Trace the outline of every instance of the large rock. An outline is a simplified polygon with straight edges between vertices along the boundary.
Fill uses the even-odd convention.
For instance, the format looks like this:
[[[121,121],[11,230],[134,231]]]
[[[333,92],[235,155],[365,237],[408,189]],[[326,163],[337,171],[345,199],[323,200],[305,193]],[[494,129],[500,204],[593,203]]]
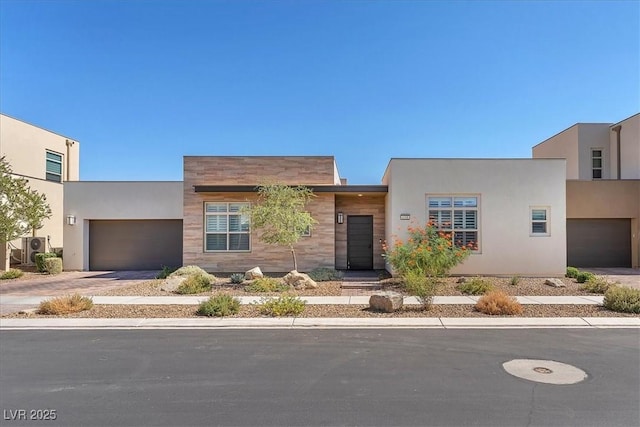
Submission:
[[[253,279],[263,278],[264,276],[260,268],[257,266],[245,272],[245,280],[255,280]]]
[[[283,277],[283,281],[288,285],[293,287],[298,290],[305,289],[315,289],[319,285],[306,274],[293,270]]]
[[[175,292],[180,285],[186,280],[188,276],[175,276],[171,277],[171,276],[164,280],[164,281],[161,286],[161,290],[168,292]]]
[[[369,302],[370,308],[374,310],[390,313],[401,309],[403,305],[403,298],[402,294],[396,292],[388,291],[371,295]]]
[[[549,278],[545,280],[545,285],[547,285],[558,288],[562,287],[566,287],[566,285],[560,279],[556,278]]]

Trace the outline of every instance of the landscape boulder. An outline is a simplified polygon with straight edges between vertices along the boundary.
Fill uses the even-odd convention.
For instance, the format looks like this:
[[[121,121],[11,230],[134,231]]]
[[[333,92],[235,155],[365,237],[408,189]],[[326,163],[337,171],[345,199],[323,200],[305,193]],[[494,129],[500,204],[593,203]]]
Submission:
[[[257,266],[245,272],[245,280],[252,280],[260,278],[263,278],[264,276],[260,268],[260,267]]]
[[[562,287],[566,287],[566,285],[560,279],[556,278],[549,278],[545,280],[545,284],[550,286],[558,288]]]
[[[180,285],[186,280],[188,276],[171,276],[164,280],[164,281],[161,286],[161,290],[168,292],[175,292]]]
[[[288,285],[293,287],[298,290],[307,289],[314,289],[318,287],[318,284],[306,274],[293,270],[283,277],[284,283]]]
[[[370,308],[377,311],[385,312],[389,313],[397,311],[401,309],[403,305],[403,295],[397,292],[388,291],[386,292],[382,292],[371,295],[369,302]]]

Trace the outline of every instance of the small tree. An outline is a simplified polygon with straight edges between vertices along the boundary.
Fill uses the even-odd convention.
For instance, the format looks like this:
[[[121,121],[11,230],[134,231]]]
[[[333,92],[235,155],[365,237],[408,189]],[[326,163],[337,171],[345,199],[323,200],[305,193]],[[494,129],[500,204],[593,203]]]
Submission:
[[[308,202],[314,197],[313,193],[309,188],[302,186],[293,187],[277,183],[268,183],[258,186],[258,202],[244,211],[251,217],[251,227],[260,230],[259,239],[265,243],[288,247],[292,254],[294,270],[297,270],[297,261],[294,247],[301,237],[317,223],[305,209]]]
[[[1,266],[6,271],[10,266],[8,242],[23,236],[30,231],[34,232],[43,226],[42,221],[51,216],[51,210],[46,202],[46,198],[28,186],[28,182],[25,178],[14,176],[11,166],[4,157],[0,157],[0,244],[2,249],[0,254],[4,254]]]

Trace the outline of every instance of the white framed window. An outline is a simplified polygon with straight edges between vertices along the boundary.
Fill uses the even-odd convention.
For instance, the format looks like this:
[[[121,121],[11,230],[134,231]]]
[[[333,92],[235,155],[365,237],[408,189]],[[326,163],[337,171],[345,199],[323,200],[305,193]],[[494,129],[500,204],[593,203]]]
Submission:
[[[311,237],[311,227],[307,227],[303,232],[301,235],[301,237]]]
[[[241,213],[242,208],[250,206],[248,203],[205,202],[204,207],[204,248],[205,252],[235,252],[237,251],[246,252],[250,251],[250,226],[248,216]]]
[[[602,149],[591,149],[592,175],[592,179],[602,179],[603,175],[603,153]]]
[[[460,196],[448,195],[427,195],[427,202],[428,220],[434,224],[438,229],[453,233],[453,240],[456,245],[461,247],[465,246],[477,251],[480,246],[479,211],[479,205],[480,199],[479,195]]]
[[[62,182],[62,163],[63,155],[47,150],[46,153],[46,180],[56,182]]]
[[[550,207],[530,207],[530,236],[550,236],[550,228],[549,224],[550,212]]]

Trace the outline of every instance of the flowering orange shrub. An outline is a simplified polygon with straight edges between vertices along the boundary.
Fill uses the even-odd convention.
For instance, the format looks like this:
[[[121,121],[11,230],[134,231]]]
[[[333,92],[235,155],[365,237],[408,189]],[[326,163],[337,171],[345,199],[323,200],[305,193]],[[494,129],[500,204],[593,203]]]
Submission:
[[[396,240],[391,248],[383,244],[384,255],[386,259],[400,276],[405,277],[409,272],[426,277],[434,278],[446,276],[451,269],[465,260],[474,247],[471,243],[469,247],[453,245],[452,233],[439,230],[430,220],[425,227],[408,227],[409,236],[406,241]]]

